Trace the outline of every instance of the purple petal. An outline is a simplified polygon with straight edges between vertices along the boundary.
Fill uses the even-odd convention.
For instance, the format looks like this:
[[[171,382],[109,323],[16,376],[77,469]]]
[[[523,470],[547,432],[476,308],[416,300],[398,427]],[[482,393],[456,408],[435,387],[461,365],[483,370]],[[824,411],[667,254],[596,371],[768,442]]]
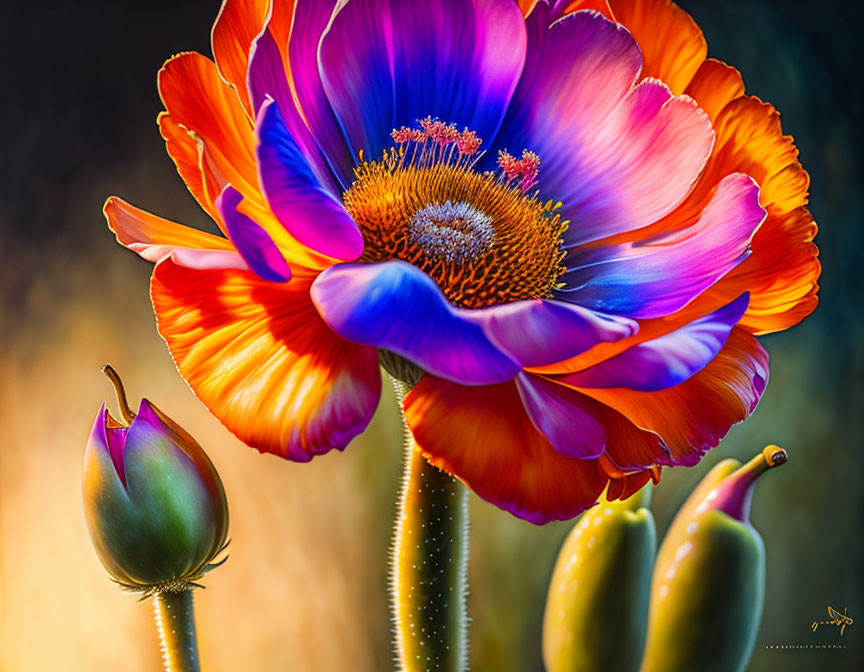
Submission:
[[[278,106],[269,101],[261,109],[257,120],[259,175],[261,184],[271,210],[294,238],[311,249],[334,258],[351,261],[358,258],[363,253],[363,239],[359,229],[340,203],[319,183],[284,124]]]
[[[571,358],[589,349],[600,342],[610,342],[631,336],[638,331],[638,323],[626,318],[602,315],[583,307],[559,301],[538,299],[513,302],[476,310],[461,310],[460,314],[468,321],[480,325],[491,340],[525,367],[545,366]]]
[[[97,469],[104,474],[112,470],[117,478],[118,491],[125,491],[126,485],[125,462],[125,448],[126,436],[128,428],[120,425],[111,416],[104,401],[100,407],[97,417],[92,427],[85,455],[85,473],[90,469]]]
[[[269,235],[260,225],[237,209],[243,199],[242,195],[228,184],[216,200],[216,206],[223,219],[227,235],[251,269],[263,279],[275,282],[287,282],[291,277],[290,268],[278,248]]]
[[[493,149],[504,148],[517,152],[527,147],[541,156],[539,183],[542,196],[562,202],[561,216],[573,222],[563,238],[566,248],[649,225],[666,215],[688,194],[711,152],[714,136],[710,120],[689,97],[672,98],[667,86],[653,79],[635,86],[643,62],[639,48],[629,31],[594,12],[574,12],[549,26],[549,5],[538,3],[527,20],[529,39],[525,70]]]
[[[644,241],[592,248],[574,259],[570,268],[560,279],[567,285],[556,293],[558,298],[600,311],[642,319],[661,317],[679,310],[747,257],[751,240],[766,215],[759,203],[759,187],[752,178],[743,174],[731,174],[720,182],[711,201],[691,226]]]
[[[726,342],[731,331],[747,309],[750,295],[746,293],[737,299],[719,310],[661,337],[633,346],[622,353],[584,370],[563,377],[561,382],[578,387],[595,388],[616,388],[623,387],[643,391],[656,391],[672,387],[688,379],[706,366],[717,354]]]
[[[596,459],[605,451],[606,435],[602,426],[585,407],[584,397],[579,393],[531,374],[521,373],[516,378],[517,387],[525,408],[532,422],[558,452],[567,457],[582,459]]]
[[[320,151],[327,159],[337,177],[346,189],[353,181],[354,160],[342,129],[325,93],[319,69],[319,50],[322,38],[337,3],[333,0],[296,0],[288,49],[288,54],[296,96],[302,113],[302,118],[296,115],[285,116],[286,123],[293,137],[297,138],[305,128],[318,144]]]
[[[376,264],[342,264],[326,269],[316,280],[311,289],[311,297],[322,318],[340,336],[354,342],[389,350],[410,360],[426,371],[442,378],[466,385],[485,385],[511,380],[520,369],[519,364],[493,344],[478,325],[466,321],[448,302],[432,279],[414,266],[400,260]]]
[[[391,145],[390,130],[403,125],[414,126],[418,119],[430,116],[474,130],[488,143],[499,127],[523,67],[526,41],[524,21],[516,3],[511,0],[424,0],[351,0],[337,9],[320,43],[319,64],[324,90],[346,132],[351,148],[364,150],[367,157],[378,157],[383,149]]]
[[[295,140],[304,158],[308,163],[317,180],[334,194],[340,193],[344,187],[339,177],[334,177],[329,161],[299,113],[290,89],[283,59],[274,37],[269,30],[265,30],[256,40],[253,46],[248,75],[248,83],[253,109],[256,115],[270,98],[275,100],[289,133]],[[347,149],[340,134],[337,142],[329,145],[334,150],[342,146],[344,155],[348,156]]]

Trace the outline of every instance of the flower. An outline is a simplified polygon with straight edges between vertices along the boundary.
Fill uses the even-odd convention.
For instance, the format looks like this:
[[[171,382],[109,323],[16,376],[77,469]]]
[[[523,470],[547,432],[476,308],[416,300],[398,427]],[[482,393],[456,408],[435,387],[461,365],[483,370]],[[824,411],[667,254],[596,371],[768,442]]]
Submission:
[[[150,288],[158,326],[182,375],[211,412],[248,445],[301,462],[346,444],[366,427],[380,398],[379,362],[403,361],[426,373],[403,402],[418,447],[431,463],[459,477],[482,497],[534,523],[570,518],[593,504],[607,483],[611,500],[632,494],[664,466],[691,465],[754,410],[768,379],[768,357],[754,336],[794,326],[815,308],[818,274],[813,221],[806,209],[808,178],[774,108],[746,94],[738,71],[706,56],[706,41],[689,15],[667,0],[628,0],[516,3],[512,0],[349,0],[345,2],[226,0],[212,31],[214,61],[192,52],[170,58],[158,76],[165,111],[157,120],[169,153],[193,195],[221,228],[224,238],[188,228],[111,198],[104,211],[120,242],[156,264]]]
[[[210,460],[193,438],[146,399],[141,400],[137,414],[128,407],[120,379],[110,366],[103,369],[115,385],[126,425],[112,417],[102,402],[85,451],[83,482],[83,496],[86,521],[99,558],[113,579],[128,589],[148,594],[166,590],[180,590],[220,563],[210,564],[224,548],[228,529],[228,510],[222,483]]]

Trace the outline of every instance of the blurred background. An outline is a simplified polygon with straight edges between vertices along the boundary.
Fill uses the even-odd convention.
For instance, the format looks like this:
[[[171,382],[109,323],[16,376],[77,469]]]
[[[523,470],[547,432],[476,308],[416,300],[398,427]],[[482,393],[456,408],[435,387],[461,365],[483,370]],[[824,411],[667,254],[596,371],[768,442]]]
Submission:
[[[212,227],[178,178],[156,129],[156,71],[168,56],[184,49],[209,53],[209,31],[219,0],[135,0],[76,3],[4,3],[0,12],[3,133],[0,137],[0,586],[0,667],[3,671],[158,670],[159,662],[150,605],[121,594],[108,580],[90,546],[79,501],[82,452],[98,405],[112,393],[99,368],[110,361],[124,377],[131,397],[147,396],[198,438],[222,473],[231,506],[231,558],[198,595],[199,635],[205,669],[322,672],[392,670],[385,574],[401,456],[395,405],[388,389],[370,429],[347,449],[300,466],[245,448],[209,416],[180,379],[154,326],[147,290],[151,265],[116,245],[100,214],[103,201],[112,194],[199,229]],[[861,3],[778,0],[681,0],[708,37],[710,54],[733,64],[743,72],[750,93],[776,104],[812,178],[812,210],[821,227],[822,301],[814,315],[796,329],[763,339],[772,356],[772,380],[757,412],[694,469],[667,470],[652,505],[661,534],[695,482],[721,457],[747,458],[770,442],[786,447],[791,462],[759,483],[752,518],[767,544],[768,574],[765,614],[751,671],[860,670],[864,661],[864,487],[864,311],[859,256],[862,252],[862,103],[860,65]],[[540,620],[555,553],[573,523],[534,527],[472,497],[471,658],[474,672],[540,672]],[[855,622],[840,641],[835,628],[810,632],[810,622],[825,619],[827,605],[848,609]],[[769,644],[845,643],[845,650],[765,650]]]

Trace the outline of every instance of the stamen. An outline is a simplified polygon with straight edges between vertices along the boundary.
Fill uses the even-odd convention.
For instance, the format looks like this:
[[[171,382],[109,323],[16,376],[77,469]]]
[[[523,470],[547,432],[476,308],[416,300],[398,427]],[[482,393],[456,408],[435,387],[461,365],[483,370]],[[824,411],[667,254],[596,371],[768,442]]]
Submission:
[[[474,156],[480,148],[482,141],[475,132],[465,128],[456,141],[457,148],[460,154],[467,156]]]
[[[499,151],[498,164],[499,167],[503,172],[507,182],[511,182],[519,176],[520,170],[520,164],[518,160],[505,150]]]
[[[520,185],[524,193],[537,184],[538,179],[540,159],[537,154],[528,150],[523,150],[522,154],[522,158],[520,162],[520,169],[522,177]]]
[[[537,154],[528,150],[523,150],[522,154],[522,158],[518,160],[505,150],[499,151],[498,164],[502,171],[506,182],[510,183],[520,178],[519,185],[523,193],[525,193],[537,184],[539,171],[540,158]]]

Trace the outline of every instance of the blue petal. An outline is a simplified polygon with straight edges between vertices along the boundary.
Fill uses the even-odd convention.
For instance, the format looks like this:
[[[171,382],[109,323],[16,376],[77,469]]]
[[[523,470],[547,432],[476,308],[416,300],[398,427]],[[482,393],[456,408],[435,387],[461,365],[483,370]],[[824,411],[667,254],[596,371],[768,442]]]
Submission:
[[[259,178],[270,208],[288,232],[302,244],[319,253],[342,260],[356,260],[363,252],[363,238],[357,226],[344,208],[316,178],[304,156],[284,125],[278,106],[271,99],[262,106],[257,119]]]
[[[419,118],[430,116],[473,129],[489,143],[499,127],[524,65],[526,40],[525,25],[517,4],[511,0],[423,0],[351,0],[337,8],[320,42],[319,67],[324,89],[353,149],[363,149],[368,157],[377,158],[390,143],[390,130],[403,125],[414,126]]]
[[[325,270],[316,280],[311,289],[311,297],[322,318],[340,336],[354,342],[386,349],[406,358],[428,372],[451,381],[467,385],[486,385],[512,380],[521,368],[517,362],[494,345],[479,326],[460,317],[459,310],[451,306],[432,279],[416,267],[401,261],[391,261],[378,264],[341,264]]]
[[[537,367],[557,363],[571,358],[602,342],[611,342],[634,335],[638,330],[638,323],[630,319],[600,314],[583,307],[561,301],[537,299],[512,302],[475,310],[461,310],[460,314],[467,320],[481,326],[490,339],[525,367]]]
[[[227,185],[216,201],[216,206],[222,216],[226,229],[226,233],[240,254],[252,270],[263,279],[275,282],[287,282],[291,277],[291,272],[288,264],[268,233],[256,222],[244,214],[239,212],[237,208],[244,198],[236,189]]]
[[[749,294],[745,293],[724,307],[679,329],[660,337],[632,347],[620,354],[584,370],[562,377],[561,381],[569,385],[586,388],[627,388],[646,392],[662,390],[680,384],[691,377],[710,363],[725,344],[732,329],[743,315],[749,305]]]

